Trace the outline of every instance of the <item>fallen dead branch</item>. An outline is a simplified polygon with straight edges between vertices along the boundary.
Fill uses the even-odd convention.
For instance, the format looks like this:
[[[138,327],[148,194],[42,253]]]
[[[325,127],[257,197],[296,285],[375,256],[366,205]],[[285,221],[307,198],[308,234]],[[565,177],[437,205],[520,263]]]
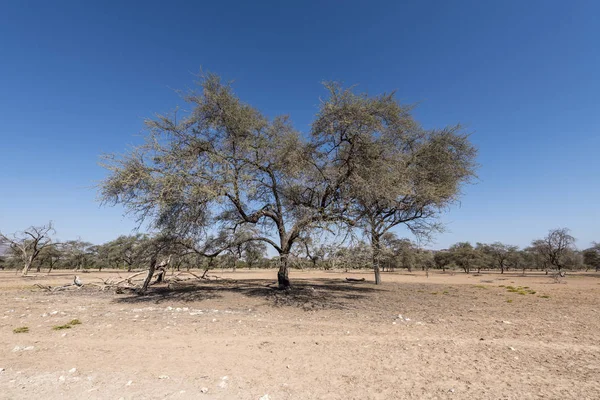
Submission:
[[[353,282],[364,282],[365,280],[365,278],[351,278],[347,277],[346,280],[346,281]]]
[[[45,290],[51,292],[62,291],[71,288],[75,287],[76,288],[80,288],[74,284],[69,284],[61,286],[54,287],[47,285],[36,284],[33,286],[35,286],[43,290]]]

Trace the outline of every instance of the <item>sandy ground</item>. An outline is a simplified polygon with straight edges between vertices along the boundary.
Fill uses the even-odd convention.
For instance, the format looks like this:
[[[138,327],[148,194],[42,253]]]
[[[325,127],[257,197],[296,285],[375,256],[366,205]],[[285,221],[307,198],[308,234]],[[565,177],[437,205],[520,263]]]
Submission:
[[[296,288],[287,294],[266,287],[275,277],[275,271],[238,271],[234,273],[218,273],[224,280],[181,285],[178,289],[155,288],[147,297],[101,292],[90,287],[75,291],[48,293],[32,288],[35,283],[52,285],[69,283],[72,273],[61,272],[23,279],[10,272],[0,272],[0,399],[12,399],[344,399],[600,399],[600,274],[569,275],[561,285],[544,275],[494,274],[470,275],[433,273],[428,279],[421,273],[383,273],[384,285],[376,286],[369,282],[345,283],[345,276],[372,278],[370,273],[332,273],[320,271],[293,271],[291,275]],[[112,272],[81,274],[84,283],[116,275]],[[504,286],[527,286],[528,294],[510,293]],[[76,318],[82,322],[69,329],[52,330]],[[12,333],[15,328],[29,326],[29,333]]]

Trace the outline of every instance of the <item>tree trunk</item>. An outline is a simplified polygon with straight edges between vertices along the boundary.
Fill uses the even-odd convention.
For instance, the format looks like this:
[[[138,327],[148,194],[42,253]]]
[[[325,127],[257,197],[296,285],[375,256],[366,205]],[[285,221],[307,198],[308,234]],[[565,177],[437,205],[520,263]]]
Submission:
[[[157,260],[156,258],[152,258],[150,262],[150,267],[149,265],[148,273],[144,281],[144,282],[140,291],[142,294],[146,292],[153,276],[155,271]]]
[[[33,257],[31,255],[27,260],[25,264],[21,274],[22,276],[26,276],[31,266],[33,261]]]
[[[504,274],[504,266],[501,266],[501,274]]]
[[[41,264],[40,262],[36,269],[36,272],[39,273],[41,272]]]
[[[289,274],[288,258],[289,254],[282,253],[280,256],[280,264],[278,274],[278,285],[279,289],[287,289],[290,287]]]
[[[372,232],[371,235],[372,255],[372,259],[375,278],[375,284],[378,285],[381,283],[380,268],[379,264],[380,248],[380,244],[379,237],[376,232]]]

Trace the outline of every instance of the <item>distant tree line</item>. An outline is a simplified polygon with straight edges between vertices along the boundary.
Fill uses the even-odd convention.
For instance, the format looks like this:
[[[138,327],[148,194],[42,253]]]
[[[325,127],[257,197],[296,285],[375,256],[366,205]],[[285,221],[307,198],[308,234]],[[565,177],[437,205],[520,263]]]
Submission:
[[[268,258],[266,245],[259,241],[241,241],[232,246],[224,248],[216,246],[223,238],[214,237],[206,243],[214,242],[214,248],[205,247],[202,252],[195,251],[195,247],[182,242],[177,245],[170,243],[168,247],[161,248],[161,236],[144,234],[125,235],[103,244],[97,245],[81,240],[55,241],[52,236],[53,230],[52,224],[31,228],[8,237],[0,232],[0,241],[5,249],[0,258],[0,268],[19,270],[24,275],[31,271],[49,273],[55,269],[68,269],[79,271],[110,269],[120,269],[128,271],[146,269],[154,257],[156,265],[163,261],[163,267],[176,271],[196,269],[207,270],[211,269],[270,268],[279,267],[279,257]],[[532,241],[530,246],[521,249],[517,246],[495,242],[490,244],[461,242],[443,250],[423,249],[409,239],[397,237],[394,233],[388,232],[382,236],[376,261],[383,272],[399,271],[460,270],[466,273],[486,271],[498,272],[536,270],[542,271],[557,270],[600,270],[600,243],[596,243],[584,250],[577,250],[574,245],[575,240],[565,228],[550,231],[546,237]],[[372,268],[373,249],[366,240],[357,240],[349,244],[318,243],[312,240],[306,240],[290,254],[290,268],[307,269],[340,270],[348,271]]]

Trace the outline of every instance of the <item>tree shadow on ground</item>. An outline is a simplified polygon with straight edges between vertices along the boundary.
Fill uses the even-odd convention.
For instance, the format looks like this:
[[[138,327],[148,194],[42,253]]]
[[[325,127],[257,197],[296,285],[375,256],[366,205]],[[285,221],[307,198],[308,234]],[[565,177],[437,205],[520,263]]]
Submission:
[[[273,286],[273,281],[264,279],[244,280],[231,280],[225,279],[210,281],[188,281],[170,286],[151,287],[145,295],[131,294],[115,299],[119,303],[137,304],[142,303],[158,303],[166,301],[177,301],[192,302],[223,297],[228,294],[239,294],[246,297],[262,299],[269,305],[276,307],[295,307],[307,310],[334,309],[353,309],[352,303],[361,299],[372,293],[385,289],[375,288],[369,282],[349,282],[341,280],[319,278],[321,279],[297,280],[289,290],[280,290]]]

